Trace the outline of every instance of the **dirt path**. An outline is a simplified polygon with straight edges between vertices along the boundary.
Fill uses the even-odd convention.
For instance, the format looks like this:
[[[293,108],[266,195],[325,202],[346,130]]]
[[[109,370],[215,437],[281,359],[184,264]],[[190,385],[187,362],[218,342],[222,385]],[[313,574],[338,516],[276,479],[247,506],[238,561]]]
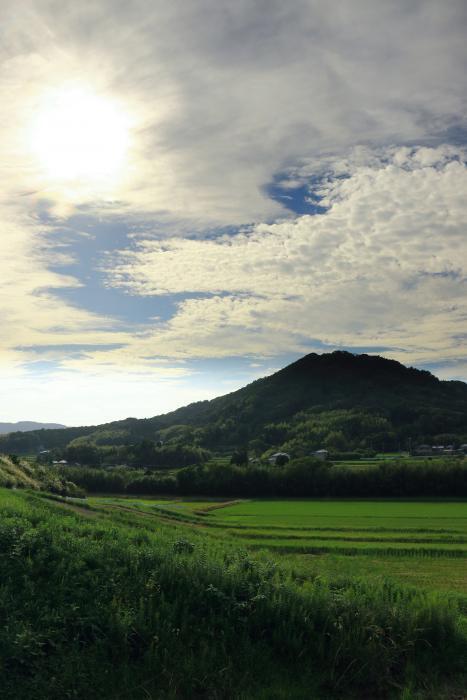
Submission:
[[[198,510],[193,510],[193,513],[200,515],[205,515],[214,510],[220,509],[239,504],[246,501],[244,499],[240,500],[236,499],[238,500],[233,500],[221,502],[216,503]]]
[[[175,525],[173,524],[184,526],[191,528],[199,528],[208,529],[208,525],[201,522],[194,522],[189,520],[185,520],[176,517],[176,510],[173,516],[166,511],[161,510],[157,510],[157,505],[155,508],[155,512],[151,513],[135,509],[128,506],[124,506],[119,504],[106,504],[105,509],[109,511],[113,510],[118,511],[122,511],[125,513],[130,513],[136,517],[141,516],[165,523],[166,524]]]

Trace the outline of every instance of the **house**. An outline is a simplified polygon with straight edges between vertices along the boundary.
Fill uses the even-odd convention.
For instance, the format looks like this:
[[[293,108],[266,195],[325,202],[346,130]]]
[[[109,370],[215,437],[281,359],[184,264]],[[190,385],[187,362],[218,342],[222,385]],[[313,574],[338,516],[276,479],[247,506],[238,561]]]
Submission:
[[[275,465],[277,464],[279,466],[286,463],[290,460],[290,456],[288,453],[282,452],[277,452],[272,455],[268,458],[268,462],[271,464]]]
[[[414,451],[414,454],[422,456],[426,456],[431,455],[433,452],[431,445],[424,444],[417,446]]]
[[[319,449],[321,450],[313,451],[312,456],[323,461],[327,460],[329,455],[329,454],[328,450],[324,449]]]

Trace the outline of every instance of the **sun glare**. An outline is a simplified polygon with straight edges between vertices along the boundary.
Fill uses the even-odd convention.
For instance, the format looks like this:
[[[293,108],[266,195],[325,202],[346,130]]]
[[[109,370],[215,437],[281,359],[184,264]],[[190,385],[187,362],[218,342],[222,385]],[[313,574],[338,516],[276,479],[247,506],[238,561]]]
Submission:
[[[109,180],[114,181],[119,175],[125,163],[130,139],[130,119],[118,102],[82,87],[68,86],[46,94],[41,103],[31,131],[31,147],[45,176],[57,183],[71,183],[102,184]]]

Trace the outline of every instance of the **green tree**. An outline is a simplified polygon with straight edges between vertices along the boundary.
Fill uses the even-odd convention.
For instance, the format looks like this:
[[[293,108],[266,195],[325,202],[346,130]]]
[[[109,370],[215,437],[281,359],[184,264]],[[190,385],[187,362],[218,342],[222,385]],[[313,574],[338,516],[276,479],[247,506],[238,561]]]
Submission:
[[[343,432],[334,430],[328,433],[324,443],[326,448],[331,451],[345,451],[348,447],[348,443],[346,438]]]

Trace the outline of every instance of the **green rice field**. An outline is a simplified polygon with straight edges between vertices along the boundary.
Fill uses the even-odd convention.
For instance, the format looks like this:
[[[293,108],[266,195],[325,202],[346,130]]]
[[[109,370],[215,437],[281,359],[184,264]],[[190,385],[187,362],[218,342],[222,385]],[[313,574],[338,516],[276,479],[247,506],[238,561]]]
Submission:
[[[412,501],[360,500],[350,501],[316,500],[246,500],[230,502],[225,500],[168,499],[92,498],[88,500],[93,507],[124,508],[126,512],[136,511],[177,521],[213,537],[233,542],[247,549],[272,551],[283,562],[294,567],[300,576],[362,577],[372,579],[392,579],[419,587],[448,592],[461,596],[463,604],[467,610],[467,503],[451,501]]]
[[[353,471],[363,471],[371,468],[380,466],[380,464],[397,462],[406,465],[414,466],[426,464],[427,460],[434,461],[439,461],[445,459],[443,455],[436,456],[424,456],[410,455],[407,453],[382,453],[373,457],[362,457],[358,459],[340,459],[333,462],[333,467],[344,467]]]

